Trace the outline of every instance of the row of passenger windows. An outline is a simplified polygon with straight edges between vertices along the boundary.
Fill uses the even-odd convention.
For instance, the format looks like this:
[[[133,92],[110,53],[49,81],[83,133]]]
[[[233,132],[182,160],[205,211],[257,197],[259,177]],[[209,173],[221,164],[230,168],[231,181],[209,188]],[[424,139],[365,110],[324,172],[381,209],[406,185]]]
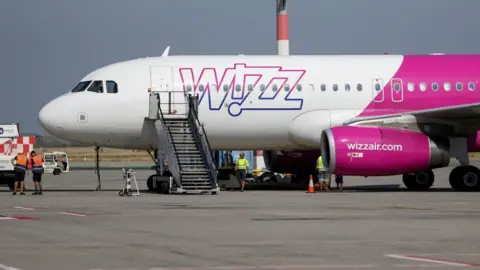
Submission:
[[[98,93],[104,93],[104,89],[106,88],[106,93],[118,93],[118,87],[116,82],[114,81],[107,80],[106,82],[102,81],[83,81],[78,83],[71,92],[82,92],[86,90],[86,91]]]
[[[417,86],[420,91],[426,91],[428,88],[434,91],[437,91],[441,88],[446,91],[450,91],[453,86],[448,82],[441,84],[435,82],[428,85],[424,82],[420,82]],[[332,91],[337,91],[341,88],[346,91],[350,91],[354,86],[357,91],[363,91],[363,85],[361,84],[352,85],[348,84],[345,84],[341,86],[338,84],[332,84],[331,87]],[[408,91],[413,91],[416,89],[416,85],[412,82],[408,82],[407,87]],[[463,90],[465,84],[458,82],[454,84],[457,91]],[[402,87],[402,84],[398,82],[399,83],[393,83],[393,87],[395,91],[400,91]],[[470,81],[467,85],[470,91],[475,91],[475,83]],[[277,84],[273,84],[268,88],[275,92],[280,90]],[[378,91],[382,90],[383,86],[381,83],[376,83],[374,87],[375,90]],[[327,89],[331,89],[325,84],[320,84],[320,91],[327,91]],[[224,92],[228,92],[231,86],[225,83],[222,87]],[[242,91],[242,85],[236,83],[235,87],[235,91],[239,92]],[[198,91],[203,92],[207,87],[201,83],[198,87]],[[187,92],[193,92],[193,86],[189,84],[186,87]],[[287,92],[293,89],[287,84],[282,87]],[[217,85],[213,84],[209,84],[211,90],[217,91]],[[260,87],[260,91],[264,92],[268,89],[263,83]],[[295,87],[297,91],[302,91],[302,85],[298,83]],[[247,87],[247,91],[253,91],[254,87],[251,83]],[[310,90],[315,90],[315,85],[309,84]]]

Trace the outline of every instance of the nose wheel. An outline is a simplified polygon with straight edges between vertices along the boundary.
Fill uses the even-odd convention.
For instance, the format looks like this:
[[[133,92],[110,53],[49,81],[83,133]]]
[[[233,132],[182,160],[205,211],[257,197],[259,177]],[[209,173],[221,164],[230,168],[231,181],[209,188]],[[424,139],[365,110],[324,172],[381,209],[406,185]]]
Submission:
[[[449,178],[449,182],[452,188],[457,191],[480,191],[480,169],[473,166],[468,165],[466,166],[460,166],[453,169],[450,174]]]
[[[405,186],[410,190],[426,190],[430,188],[433,184],[434,182],[434,175],[433,171],[429,170],[427,171],[422,171],[411,174],[404,174],[403,177],[403,181]]]

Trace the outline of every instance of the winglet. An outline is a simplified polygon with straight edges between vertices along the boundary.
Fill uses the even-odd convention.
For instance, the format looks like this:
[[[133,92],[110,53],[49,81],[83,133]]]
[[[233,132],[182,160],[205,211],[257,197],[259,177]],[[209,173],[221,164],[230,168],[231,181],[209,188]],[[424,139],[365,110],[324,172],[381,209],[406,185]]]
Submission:
[[[167,46],[163,53],[162,52],[162,57],[167,57],[169,53],[170,47],[171,46]]]

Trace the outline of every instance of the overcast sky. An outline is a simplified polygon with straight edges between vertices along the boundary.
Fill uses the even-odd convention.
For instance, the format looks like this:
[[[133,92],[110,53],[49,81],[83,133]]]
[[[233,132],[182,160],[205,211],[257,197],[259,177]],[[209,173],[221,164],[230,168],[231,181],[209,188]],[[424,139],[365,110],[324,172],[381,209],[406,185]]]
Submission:
[[[0,72],[1,90],[0,122],[20,121],[22,132],[44,133],[37,120],[38,111],[46,102],[70,90],[84,76],[92,70],[111,63],[140,57],[161,55],[166,46],[171,45],[170,54],[276,54],[275,0],[42,0],[0,0]],[[480,53],[480,0],[289,0],[288,7],[290,18],[290,54],[337,54],[360,53],[364,54],[399,53]]]

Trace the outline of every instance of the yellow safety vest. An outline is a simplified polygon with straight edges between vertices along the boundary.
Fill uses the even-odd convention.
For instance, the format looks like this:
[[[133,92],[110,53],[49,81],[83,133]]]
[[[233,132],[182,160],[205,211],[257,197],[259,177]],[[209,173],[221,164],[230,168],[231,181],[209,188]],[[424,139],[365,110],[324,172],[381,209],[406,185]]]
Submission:
[[[323,161],[321,156],[319,156],[317,160],[317,169],[321,169],[325,166],[323,166]]]
[[[242,159],[239,158],[237,161],[237,168],[240,169],[247,169],[248,165],[249,167],[248,160],[244,158]]]

